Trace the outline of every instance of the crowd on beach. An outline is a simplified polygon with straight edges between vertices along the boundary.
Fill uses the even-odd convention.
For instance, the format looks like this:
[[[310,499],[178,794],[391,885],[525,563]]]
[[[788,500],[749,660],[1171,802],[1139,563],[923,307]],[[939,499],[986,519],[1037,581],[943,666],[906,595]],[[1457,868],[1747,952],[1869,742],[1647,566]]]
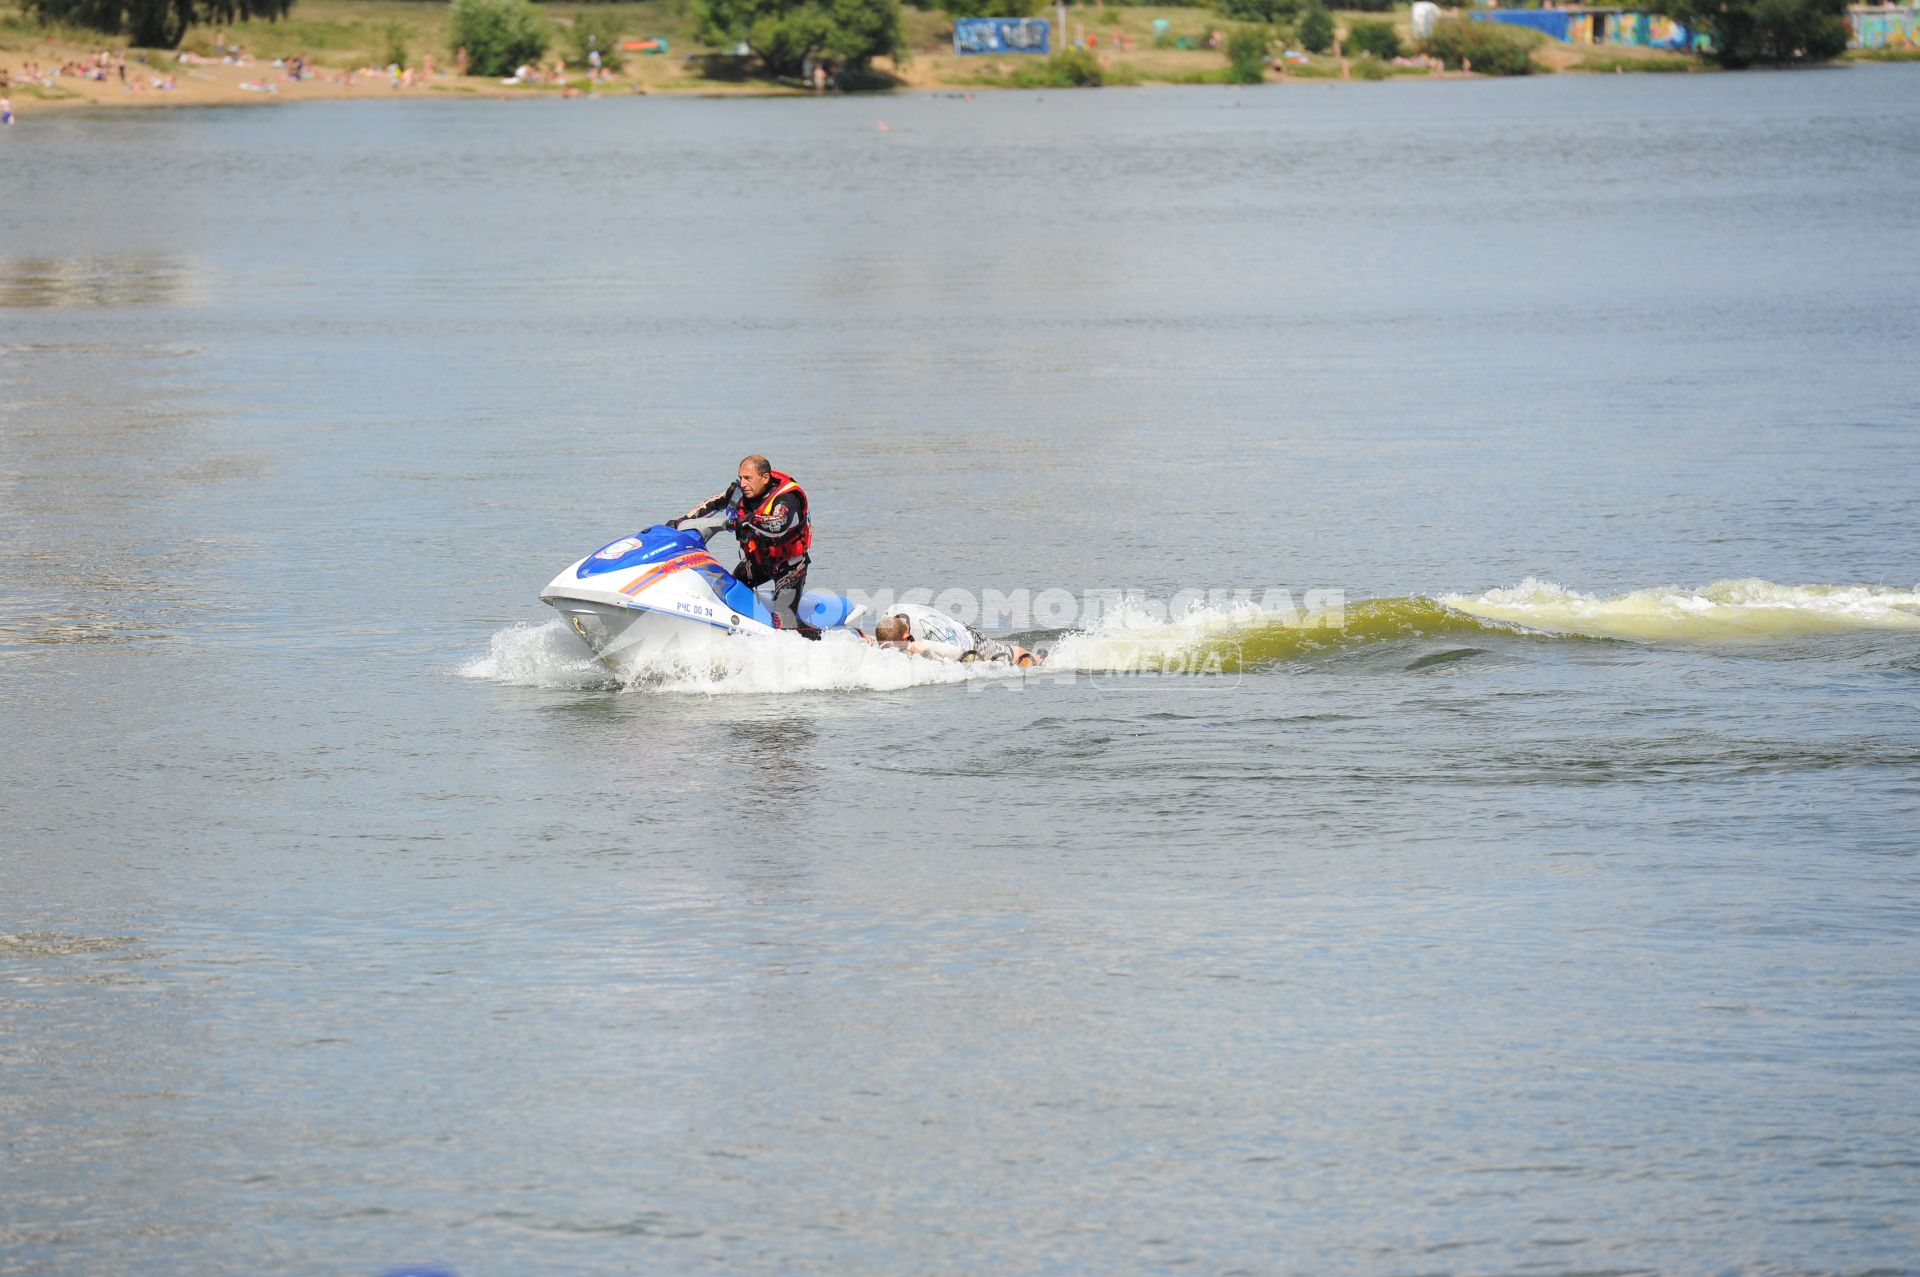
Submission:
[[[248,72],[233,86],[246,93],[279,94],[282,84],[307,82],[349,88],[383,80],[394,90],[424,87],[446,74],[431,53],[424,56],[418,67],[396,63],[339,69],[319,68],[304,54],[258,62],[239,44],[229,44],[223,31],[215,36],[213,55],[184,50],[150,56],[171,60],[197,81],[213,81],[203,68],[233,67]],[[179,91],[179,74],[149,63],[149,51],[119,52],[103,49],[56,63],[27,60],[16,69],[0,66],[0,124],[14,123],[11,94],[16,84],[43,90],[57,90],[76,81],[118,85],[128,95]],[[563,60],[549,73],[534,69],[525,76],[525,83],[558,83],[566,68]],[[454,60],[453,73],[464,78],[468,73],[468,52],[461,46]],[[597,57],[591,74],[593,79],[612,78],[601,70]]]
[[[58,88],[61,78],[105,83],[118,82],[126,92],[136,94],[151,91],[172,91],[178,88],[177,78],[171,74],[143,74],[139,68],[129,77],[127,56],[108,50],[99,50],[57,65],[43,65],[32,59],[23,64],[19,72],[20,82],[48,89]],[[13,72],[0,67],[0,93],[9,93],[13,85]],[[146,63],[145,54],[137,55],[139,64]],[[9,105],[6,123],[12,123]]]
[[[529,61],[518,66],[512,76],[502,79],[502,84],[522,84],[526,85],[563,84],[565,79],[566,63],[563,59],[556,59],[551,68],[545,68],[536,62]]]
[[[383,67],[375,64],[329,70],[317,67],[304,55],[273,61],[271,65],[286,80],[296,82],[310,80],[352,88],[364,81],[377,82],[384,79],[393,90],[423,87],[449,74],[431,53],[423,56],[418,66],[392,61]],[[564,59],[557,59],[550,68],[531,62],[522,65],[502,84],[565,85],[568,65]],[[237,46],[216,58],[197,57],[184,51],[179,57],[182,62],[221,63],[243,66],[254,65]],[[469,75],[469,53],[464,45],[457,48],[450,74],[463,79]],[[613,80],[612,74],[603,68],[597,51],[589,56],[589,79],[596,82]],[[240,88],[272,92],[271,85],[243,81]]]
[[[513,74],[500,80],[502,85],[561,86],[563,99],[582,96],[579,87],[567,83],[568,64],[564,58],[556,58],[552,65],[544,67],[536,62],[529,61],[516,68]],[[604,65],[598,51],[589,51],[587,79],[592,83],[611,83],[615,77]]]

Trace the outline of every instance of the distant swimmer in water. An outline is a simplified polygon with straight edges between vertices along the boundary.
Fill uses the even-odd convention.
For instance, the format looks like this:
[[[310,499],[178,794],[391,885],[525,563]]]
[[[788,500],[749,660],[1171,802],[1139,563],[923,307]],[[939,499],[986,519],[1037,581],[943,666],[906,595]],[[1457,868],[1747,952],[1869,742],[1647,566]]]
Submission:
[[[892,608],[875,626],[875,639],[881,645],[935,658],[962,662],[993,661],[1028,668],[1042,663],[1042,658],[1024,647],[983,637],[966,624],[930,607],[901,603]]]

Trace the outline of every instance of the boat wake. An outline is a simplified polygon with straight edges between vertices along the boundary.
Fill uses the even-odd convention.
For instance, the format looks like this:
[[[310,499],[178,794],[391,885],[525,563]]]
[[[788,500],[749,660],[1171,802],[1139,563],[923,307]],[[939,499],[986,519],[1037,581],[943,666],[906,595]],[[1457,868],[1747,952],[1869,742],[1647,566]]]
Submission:
[[[1862,631],[1920,631],[1920,589],[1901,590],[1865,585],[1781,585],[1755,578],[1721,581],[1698,589],[1664,586],[1608,597],[1588,595],[1530,577],[1515,586],[1474,596],[1443,595],[1439,602],[1465,615],[1557,633],[1648,642],[1707,642],[1768,639]]]
[[[1149,608],[1114,608],[1089,629],[1023,634],[1018,640],[1047,651],[1046,667],[1031,672],[985,663],[957,665],[868,646],[849,634],[809,644],[784,636],[734,636],[695,654],[655,657],[618,677],[591,655],[561,620],[515,626],[494,634],[487,653],[461,667],[464,676],[517,686],[720,694],[901,690],[914,687],[1069,677],[1079,673],[1234,674],[1435,639],[1468,644],[1489,641],[1532,643],[1618,641],[1674,645],[1746,644],[1863,632],[1920,634],[1920,591],[1863,585],[1781,585],[1757,579],[1723,581],[1699,588],[1655,587],[1613,596],[1590,595],[1530,578],[1514,586],[1475,594],[1374,598],[1351,602],[1335,612],[1271,612],[1254,605],[1200,606],[1173,620]]]
[[[1064,633],[1049,649],[1048,667],[1098,673],[1235,673],[1399,641],[1475,633],[1522,633],[1516,626],[1476,619],[1425,597],[1361,599],[1335,611],[1271,612],[1250,604],[1220,608],[1201,606],[1172,621],[1161,619],[1150,609],[1117,609],[1091,630]]]

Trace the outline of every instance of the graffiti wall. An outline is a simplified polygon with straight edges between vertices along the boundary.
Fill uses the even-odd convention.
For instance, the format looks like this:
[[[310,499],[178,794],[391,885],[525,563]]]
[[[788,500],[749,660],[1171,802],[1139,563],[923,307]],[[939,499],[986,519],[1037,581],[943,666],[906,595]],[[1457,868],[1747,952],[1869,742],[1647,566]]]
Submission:
[[[1635,13],[1616,13],[1607,15],[1607,25],[1604,43],[1685,51],[1696,43],[1686,27],[1664,16]]]
[[[1663,16],[1613,10],[1578,9],[1574,10],[1497,10],[1474,14],[1477,18],[1541,31],[1556,40],[1569,43],[1626,45],[1674,50],[1687,50],[1699,44],[1686,27]]]
[[[1572,15],[1566,11],[1552,10],[1509,10],[1503,9],[1483,13],[1477,12],[1472,15],[1477,19],[1487,20],[1506,25],[1519,26],[1543,32],[1555,40],[1565,42],[1569,40],[1569,26]]]
[[[1706,36],[1694,37],[1685,26],[1659,15],[1613,10],[1589,9],[1499,10],[1474,12],[1474,18],[1538,30],[1556,40],[1569,43],[1625,45],[1682,51],[1706,45]],[[1920,4],[1905,7],[1859,6],[1848,10],[1852,48],[1920,50]]]
[[[1026,18],[980,18],[957,20],[954,29],[954,49],[957,54],[1048,54],[1050,45],[1050,24],[1046,20]]]
[[[1852,47],[1872,49],[1920,49],[1920,7],[1899,8],[1857,7],[1849,10],[1848,16],[1852,31],[1850,43]]]

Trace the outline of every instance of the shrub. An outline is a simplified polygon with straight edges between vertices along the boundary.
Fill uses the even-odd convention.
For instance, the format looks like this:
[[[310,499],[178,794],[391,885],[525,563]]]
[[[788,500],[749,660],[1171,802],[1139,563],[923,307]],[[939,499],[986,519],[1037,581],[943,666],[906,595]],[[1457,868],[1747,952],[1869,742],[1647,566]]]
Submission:
[[[1003,17],[1030,17],[1037,9],[1040,0],[946,0],[938,6],[943,9],[953,18]]]
[[[275,21],[287,14],[294,0],[22,0],[21,8],[38,23],[57,27],[79,27],[94,32],[127,35],[127,44],[142,48],[177,49],[187,30],[196,23],[228,23],[257,19]]]
[[[1263,83],[1269,58],[1269,32],[1261,27],[1236,27],[1228,34],[1225,49],[1230,65],[1230,81],[1242,84]]]
[[[1224,16],[1237,21],[1267,25],[1271,26],[1298,13],[1301,0],[1218,0],[1217,8]]]
[[[1303,49],[1310,53],[1323,53],[1331,48],[1334,40],[1334,26],[1331,16],[1325,8],[1316,3],[1307,9],[1298,24],[1297,39]]]
[[[409,52],[407,46],[407,28],[397,20],[390,20],[383,26],[381,39],[384,52],[379,61],[379,65],[395,65],[403,67],[408,66]]]
[[[1351,24],[1344,48],[1354,54],[1370,55],[1383,61],[1388,61],[1400,55],[1402,50],[1399,38],[1391,22],[1384,20],[1357,20]]]
[[[692,0],[691,11],[701,40],[722,49],[744,42],[772,76],[798,78],[809,58],[829,57],[853,71],[863,70],[873,57],[895,53],[902,45],[900,0]]]
[[[587,65],[590,53],[598,50],[603,68],[610,71],[620,71],[624,63],[620,45],[624,30],[624,22],[619,11],[612,9],[583,10],[575,17],[571,31],[571,61]]]
[[[1383,63],[1372,57],[1364,57],[1352,63],[1350,68],[1353,78],[1366,81],[1377,81],[1389,78],[1390,72]]]
[[[454,49],[463,46],[468,50],[470,74],[495,77],[512,74],[521,64],[538,60],[548,47],[549,35],[546,21],[528,0],[452,0],[449,35]]]
[[[1346,33],[1346,52],[1353,54],[1370,54],[1381,61],[1391,61],[1400,56],[1400,34],[1389,21],[1369,21],[1360,18]]]
[[[1459,69],[1469,60],[1473,71],[1496,75],[1529,75],[1534,69],[1529,51],[1532,41],[1522,31],[1492,23],[1450,17],[1437,20],[1426,43],[1426,52],[1439,59],[1450,69]]]
[[[1092,52],[1083,48],[1068,47],[1050,56],[1044,62],[1024,64],[1011,75],[1010,82],[1019,87],[1035,88],[1054,87],[1098,87],[1108,82],[1109,75]]]

